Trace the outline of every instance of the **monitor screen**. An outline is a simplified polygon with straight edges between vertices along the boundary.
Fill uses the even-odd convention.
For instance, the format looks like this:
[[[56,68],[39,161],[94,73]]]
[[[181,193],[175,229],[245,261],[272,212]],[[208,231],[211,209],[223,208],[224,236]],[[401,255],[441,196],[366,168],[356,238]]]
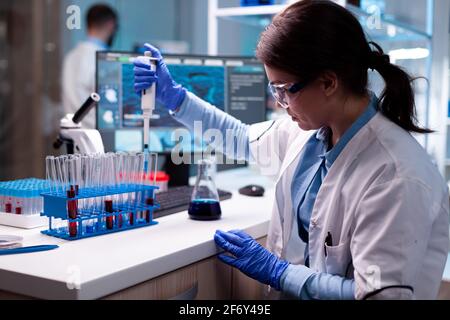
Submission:
[[[164,59],[174,80],[196,95],[245,123],[252,124],[266,120],[266,101],[267,95],[266,88],[267,82],[263,65],[254,58],[248,57],[234,57],[175,55],[165,55]],[[140,55],[132,52],[97,52],[97,63],[96,86],[101,98],[97,108],[97,127],[102,136],[106,151],[141,151],[143,143],[143,122],[139,95],[134,92],[133,67],[132,59]],[[184,127],[170,115],[165,107],[157,103],[151,122],[150,141],[151,152],[169,153],[180,142],[172,139],[173,130]],[[183,141],[189,145],[189,150],[199,152],[205,150],[205,144],[201,141]]]

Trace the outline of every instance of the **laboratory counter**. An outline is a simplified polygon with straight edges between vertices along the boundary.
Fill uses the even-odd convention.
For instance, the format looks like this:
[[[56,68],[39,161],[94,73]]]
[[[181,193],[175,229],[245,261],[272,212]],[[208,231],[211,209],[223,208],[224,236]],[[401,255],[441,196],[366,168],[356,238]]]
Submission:
[[[266,236],[274,198],[273,181],[248,168],[231,170],[216,175],[216,187],[233,192],[232,199],[221,202],[222,218],[216,221],[198,221],[190,220],[186,211],[159,218],[157,225],[85,239],[73,241],[66,241],[41,234],[42,228],[27,230],[0,226],[0,235],[18,235],[24,238],[23,246],[46,244],[58,244],[59,248],[55,250],[22,254],[0,256],[0,298],[79,299],[139,299],[154,298],[159,299],[182,298],[242,298],[231,293],[232,287],[228,282],[243,276],[232,277],[233,268],[223,264],[215,257],[219,251],[213,240],[213,236],[216,230],[242,229],[263,243]],[[267,188],[264,197],[251,197],[240,195],[237,190],[246,184],[258,184]],[[236,290],[240,284],[234,284]],[[248,287],[242,283],[240,287]]]

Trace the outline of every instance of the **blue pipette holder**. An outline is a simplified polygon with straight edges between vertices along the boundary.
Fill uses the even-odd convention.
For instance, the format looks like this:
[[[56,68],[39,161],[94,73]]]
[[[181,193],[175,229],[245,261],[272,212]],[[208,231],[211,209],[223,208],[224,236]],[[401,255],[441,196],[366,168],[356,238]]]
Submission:
[[[69,198],[62,192],[47,192],[41,194],[44,200],[44,207],[41,216],[45,216],[49,218],[49,226],[48,230],[41,231],[43,234],[67,240],[75,240],[134,229],[154,225],[159,223],[153,220],[153,213],[155,209],[159,208],[159,204],[156,203],[155,192],[159,187],[152,185],[130,184],[117,187],[80,188],[78,194],[73,198]],[[77,218],[71,220],[68,215],[68,203],[71,201],[76,201],[88,199],[99,198],[103,201],[106,196],[112,199],[116,198],[114,203],[112,212],[106,212],[103,205],[99,206],[103,209],[96,210],[94,206],[80,209],[77,210]],[[120,194],[134,194],[134,200],[132,200],[121,203],[118,200]],[[71,235],[68,225],[71,223],[76,223],[76,235]],[[108,218],[113,220],[112,228],[108,228],[105,222]],[[55,219],[60,219],[64,221],[64,225],[55,224]],[[154,199],[151,204],[145,204],[148,198]],[[132,215],[132,220],[128,218]],[[144,218],[138,217],[144,215]]]

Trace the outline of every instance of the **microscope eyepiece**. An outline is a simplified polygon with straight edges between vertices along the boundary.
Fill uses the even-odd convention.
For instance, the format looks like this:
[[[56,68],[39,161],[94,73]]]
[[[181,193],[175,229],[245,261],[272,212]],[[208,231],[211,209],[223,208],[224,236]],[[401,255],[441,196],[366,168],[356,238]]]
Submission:
[[[75,124],[77,124],[82,121],[89,111],[94,107],[96,103],[100,101],[100,95],[94,92],[88,98],[83,104],[77,111],[73,117],[72,120]]]

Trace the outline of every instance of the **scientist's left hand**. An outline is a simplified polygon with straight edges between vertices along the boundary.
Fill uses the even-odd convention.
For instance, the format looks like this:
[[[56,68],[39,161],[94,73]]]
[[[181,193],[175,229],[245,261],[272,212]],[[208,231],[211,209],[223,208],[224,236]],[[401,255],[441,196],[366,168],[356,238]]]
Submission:
[[[217,230],[214,237],[216,244],[223,249],[231,253],[234,257],[222,254],[217,257],[225,263],[237,268],[250,277],[269,285],[277,290],[280,290],[280,280],[281,276],[288,266],[288,262],[280,259],[263,247],[247,234],[243,231],[235,230],[228,232],[224,232]]]

